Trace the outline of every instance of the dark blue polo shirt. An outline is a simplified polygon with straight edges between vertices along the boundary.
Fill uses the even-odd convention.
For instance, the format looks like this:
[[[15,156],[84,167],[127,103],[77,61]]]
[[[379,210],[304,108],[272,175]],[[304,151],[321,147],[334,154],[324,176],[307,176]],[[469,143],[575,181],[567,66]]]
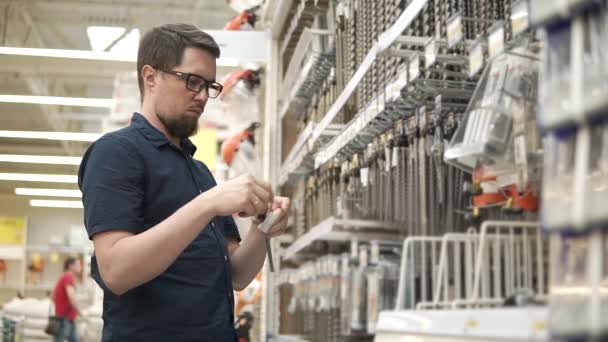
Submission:
[[[102,342],[148,342],[233,341],[237,339],[233,324],[233,311],[234,303],[230,261],[228,255],[227,238],[240,240],[236,225],[232,217],[216,217],[197,237],[165,272],[151,281],[131,290],[120,296],[114,294],[103,284],[94,255],[92,259],[92,276],[104,290],[103,316],[104,324]],[[83,195],[85,225],[90,238],[98,233],[111,230],[125,230],[137,235],[158,224],[201,193],[216,185],[211,173],[203,163],[192,158],[196,148],[188,139],[182,140],[182,150],[175,146],[140,114],[135,113],[130,126],[103,136],[87,150],[79,170],[79,185]]]

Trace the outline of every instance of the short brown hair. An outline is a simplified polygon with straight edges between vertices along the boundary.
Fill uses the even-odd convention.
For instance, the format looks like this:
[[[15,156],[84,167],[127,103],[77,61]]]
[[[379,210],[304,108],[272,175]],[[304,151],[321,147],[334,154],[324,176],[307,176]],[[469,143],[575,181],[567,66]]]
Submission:
[[[64,262],[64,266],[63,270],[66,271],[76,262],[78,261],[78,259],[74,257],[68,257]]]
[[[217,58],[220,58],[220,48],[211,36],[192,25],[179,23],[177,24],[168,24],[158,27],[153,28],[144,35],[140,41],[139,45],[137,63],[137,70],[138,82],[141,99],[143,102],[144,92],[142,70],[143,66],[149,65],[157,69],[166,70],[170,70],[181,63],[184,50],[189,47],[198,48],[207,51]]]

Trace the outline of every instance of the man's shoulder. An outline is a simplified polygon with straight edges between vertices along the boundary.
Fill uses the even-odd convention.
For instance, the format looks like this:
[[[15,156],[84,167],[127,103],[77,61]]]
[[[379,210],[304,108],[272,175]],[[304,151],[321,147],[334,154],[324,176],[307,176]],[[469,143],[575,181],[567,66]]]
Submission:
[[[85,159],[88,159],[89,155],[93,153],[100,153],[110,157],[119,155],[124,152],[133,154],[137,151],[139,142],[139,134],[134,126],[128,126],[118,130],[106,133],[96,141],[90,145],[85,154]]]

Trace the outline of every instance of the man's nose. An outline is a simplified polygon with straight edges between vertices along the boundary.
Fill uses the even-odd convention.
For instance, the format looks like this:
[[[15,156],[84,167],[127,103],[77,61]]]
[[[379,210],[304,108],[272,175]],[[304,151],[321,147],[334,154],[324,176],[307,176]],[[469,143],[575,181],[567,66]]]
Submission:
[[[202,90],[198,92],[195,96],[195,100],[204,102],[205,104],[208,99],[208,92],[206,88],[203,88]]]

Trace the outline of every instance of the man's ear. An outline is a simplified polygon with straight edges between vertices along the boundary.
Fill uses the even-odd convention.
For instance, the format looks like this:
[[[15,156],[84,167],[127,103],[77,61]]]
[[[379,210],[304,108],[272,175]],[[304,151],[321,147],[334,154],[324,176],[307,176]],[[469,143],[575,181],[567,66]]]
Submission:
[[[142,77],[144,86],[144,89],[148,88],[149,89],[154,89],[156,85],[158,80],[157,81],[158,74],[156,70],[149,65],[143,65],[141,73]]]

